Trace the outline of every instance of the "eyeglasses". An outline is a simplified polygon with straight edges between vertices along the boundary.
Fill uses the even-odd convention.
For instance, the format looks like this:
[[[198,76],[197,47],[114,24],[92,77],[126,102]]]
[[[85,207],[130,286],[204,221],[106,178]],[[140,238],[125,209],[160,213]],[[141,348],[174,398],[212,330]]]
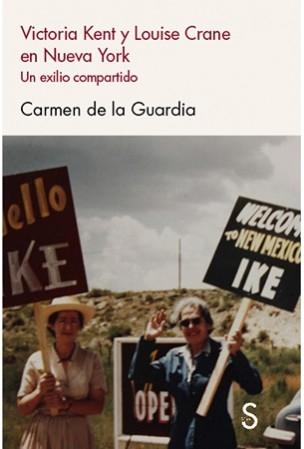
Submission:
[[[200,317],[196,317],[194,318],[181,320],[179,324],[180,324],[181,327],[186,327],[186,328],[190,326],[191,323],[194,326],[196,326],[200,324],[202,320],[202,318]]]
[[[67,325],[76,326],[80,325],[80,321],[78,319],[74,319],[74,318],[70,320],[68,319],[63,318],[59,318],[57,321],[58,324],[63,325]]]

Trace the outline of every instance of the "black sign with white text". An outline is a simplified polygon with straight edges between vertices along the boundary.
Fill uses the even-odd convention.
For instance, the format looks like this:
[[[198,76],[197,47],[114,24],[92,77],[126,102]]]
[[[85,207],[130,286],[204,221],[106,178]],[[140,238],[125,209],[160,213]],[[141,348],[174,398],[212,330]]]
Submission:
[[[293,311],[300,295],[300,273],[301,251],[300,237],[301,229],[300,211],[241,197],[239,197],[236,203],[203,281],[216,286],[233,292],[239,295],[249,297],[285,310]]]
[[[122,346],[122,409],[123,413],[122,428],[124,434],[129,435],[169,436],[169,432],[171,419],[175,412],[175,405],[173,397],[167,391],[163,391],[154,384],[134,385],[128,378],[128,374],[132,358],[137,343],[131,343],[125,342]],[[171,349],[185,343],[178,343],[172,339],[172,343],[158,343],[154,351],[151,355],[151,361],[155,360],[164,355]]]

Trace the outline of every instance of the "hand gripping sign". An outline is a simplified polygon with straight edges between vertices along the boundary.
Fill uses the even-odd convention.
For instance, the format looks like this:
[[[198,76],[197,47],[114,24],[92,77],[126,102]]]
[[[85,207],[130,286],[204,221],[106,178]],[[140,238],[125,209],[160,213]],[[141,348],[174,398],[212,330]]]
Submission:
[[[251,304],[251,298],[289,311],[293,311],[300,295],[300,269],[301,255],[300,234],[301,228],[299,211],[246,198],[239,196],[203,281],[243,296],[244,297],[228,336],[228,340],[237,330],[241,330]],[[214,370],[197,411],[199,415],[206,416],[224,371],[229,355],[228,348],[225,344]]]
[[[71,294],[87,291],[87,285],[77,226],[67,168],[61,167],[52,169],[19,174],[4,177],[3,184],[3,301],[4,308]],[[35,316],[39,343],[42,354],[43,365],[46,372],[50,372],[49,365],[46,332],[46,324],[40,304],[35,304]]]

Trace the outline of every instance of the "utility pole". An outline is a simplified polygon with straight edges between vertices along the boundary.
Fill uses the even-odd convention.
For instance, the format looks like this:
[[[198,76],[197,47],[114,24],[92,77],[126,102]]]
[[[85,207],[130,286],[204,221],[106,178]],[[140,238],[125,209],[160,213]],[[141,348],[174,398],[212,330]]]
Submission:
[[[181,290],[181,286],[182,270],[182,262],[181,245],[181,238],[179,238],[178,243],[178,289]]]

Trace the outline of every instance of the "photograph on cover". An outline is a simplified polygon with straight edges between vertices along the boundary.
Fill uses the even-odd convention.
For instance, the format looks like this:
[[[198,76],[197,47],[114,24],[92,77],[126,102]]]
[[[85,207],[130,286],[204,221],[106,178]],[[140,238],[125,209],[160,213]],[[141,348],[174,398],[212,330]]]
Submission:
[[[299,305],[300,247],[300,143],[299,137],[235,136],[180,137],[142,136],[8,136],[3,139],[3,287],[4,294],[3,329],[3,435],[5,448],[38,449],[97,449],[144,448],[199,449],[274,448],[278,444],[300,448],[300,309]]]

